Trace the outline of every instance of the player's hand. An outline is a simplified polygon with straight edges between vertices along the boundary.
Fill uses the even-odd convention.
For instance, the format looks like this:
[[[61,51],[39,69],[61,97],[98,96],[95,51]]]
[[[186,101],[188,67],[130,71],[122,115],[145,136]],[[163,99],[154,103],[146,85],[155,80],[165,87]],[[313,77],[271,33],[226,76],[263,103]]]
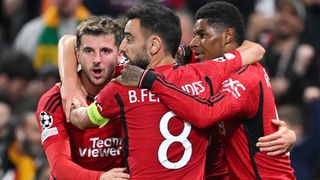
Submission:
[[[257,145],[260,149],[260,151],[265,152],[267,152],[267,155],[272,156],[274,156],[284,154],[290,151],[293,147],[296,141],[296,136],[293,130],[288,129],[285,122],[280,120],[272,120],[272,123],[279,127],[278,131],[272,134],[259,138],[259,143],[258,141]]]
[[[193,53],[190,47],[188,46],[179,45],[178,50],[175,57],[176,61],[179,65],[184,65],[192,63],[195,63],[195,59],[193,57]]]
[[[139,85],[140,80],[144,72],[144,70],[136,66],[130,65],[131,64],[126,64],[121,72],[121,75],[116,78],[115,78],[111,80],[125,86],[136,87],[140,86]]]
[[[77,127],[81,126],[80,125],[79,126],[80,122],[79,107],[80,108],[79,104],[76,104],[72,103],[70,107],[70,118],[69,116],[68,122],[69,122],[75,126]]]
[[[86,98],[87,94],[80,82],[81,81],[71,82],[66,82],[68,81],[61,83],[61,89],[60,87],[61,93],[62,103],[64,111],[66,116],[67,122],[70,122],[70,118],[71,106],[73,105],[77,107],[83,106],[87,106],[86,102]]]
[[[73,103],[72,106],[70,114],[70,120],[71,124],[72,124],[77,127],[81,130],[87,129],[88,128],[95,127],[95,126],[90,120],[87,114],[87,107],[76,107]]]
[[[179,45],[175,58],[177,63],[180,65],[184,65],[188,63],[186,62],[185,61],[185,50],[183,46],[181,45]]]
[[[126,173],[125,174],[126,168],[114,168],[110,170],[102,174],[101,173],[100,180],[123,180],[130,179],[130,175]]]

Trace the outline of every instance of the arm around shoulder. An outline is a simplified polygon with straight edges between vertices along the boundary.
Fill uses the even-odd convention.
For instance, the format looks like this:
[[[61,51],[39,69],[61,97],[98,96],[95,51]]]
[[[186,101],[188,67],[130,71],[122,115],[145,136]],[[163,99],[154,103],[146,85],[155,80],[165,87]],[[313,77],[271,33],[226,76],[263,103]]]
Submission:
[[[73,35],[65,35],[60,38],[58,45],[58,57],[59,73],[61,77],[62,83],[67,78],[75,80],[72,82],[76,82],[78,78],[77,75],[77,62],[75,54],[76,42],[76,37]]]
[[[87,108],[89,107],[79,107],[72,110],[71,111],[70,116],[70,120],[72,124],[82,130],[92,127],[95,127],[95,125],[91,122],[89,117],[87,113]]]
[[[63,106],[66,114],[67,120],[68,122],[70,118],[70,111],[72,103],[79,103],[76,105],[82,106],[86,105],[86,92],[81,84],[77,74],[77,65],[78,65],[75,51],[76,47],[76,37],[73,35],[65,35],[59,40],[58,49],[58,59],[59,71],[61,78],[62,83],[61,88],[61,95],[63,102]]]
[[[261,60],[262,60],[263,57],[265,53],[265,49],[259,44],[251,41],[245,40],[239,48],[238,46],[237,50],[240,52],[242,60],[242,64],[243,66],[255,63]]]
[[[89,106],[85,107],[80,107],[74,108],[71,112],[71,123],[75,126],[82,130],[85,129],[95,127],[101,127],[105,126],[108,122],[110,120],[101,116],[97,106],[95,103],[93,103]]]

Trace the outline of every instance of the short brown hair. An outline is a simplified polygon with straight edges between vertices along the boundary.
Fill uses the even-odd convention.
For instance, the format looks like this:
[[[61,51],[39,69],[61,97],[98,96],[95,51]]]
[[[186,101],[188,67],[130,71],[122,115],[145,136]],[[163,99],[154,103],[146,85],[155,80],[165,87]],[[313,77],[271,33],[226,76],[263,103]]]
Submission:
[[[119,47],[122,40],[124,36],[124,31],[122,26],[115,20],[109,17],[96,16],[92,16],[87,19],[83,21],[79,24],[77,28],[76,39],[76,44],[77,48],[80,48],[81,42],[81,37],[84,35],[108,35],[113,34],[115,39],[116,46]]]

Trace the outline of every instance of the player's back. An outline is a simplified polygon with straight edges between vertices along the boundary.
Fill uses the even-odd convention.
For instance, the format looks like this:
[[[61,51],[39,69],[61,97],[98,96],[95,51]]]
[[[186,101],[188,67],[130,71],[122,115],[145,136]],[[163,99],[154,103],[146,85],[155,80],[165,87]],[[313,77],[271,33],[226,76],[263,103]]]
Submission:
[[[245,109],[245,115],[240,113],[238,118],[230,119],[220,123],[220,127],[219,131],[225,138],[225,143],[226,157],[228,162],[230,174],[230,178],[261,179],[294,179],[293,171],[290,165],[290,161],[287,155],[273,156],[269,156],[264,152],[260,152],[256,145],[259,137],[271,134],[277,131],[277,127],[270,121],[277,118],[276,109],[274,98],[267,73],[260,64],[255,64],[243,68],[229,78],[224,83],[226,89],[235,92],[233,96],[237,96],[232,103],[239,103],[238,107]],[[240,98],[245,98],[248,99],[244,101]],[[240,96],[246,96],[249,94],[248,98]],[[244,90],[250,93],[243,93]],[[228,88],[230,87],[238,87],[236,88]],[[234,112],[236,109],[232,109]]]
[[[112,95],[119,106],[116,108],[121,113],[115,117],[120,118],[123,127],[124,149],[125,158],[128,164],[131,179],[204,179],[204,171],[207,142],[207,135],[206,131],[196,129],[177,117],[161,103],[157,97],[145,89],[123,87],[115,83],[111,83],[110,88],[118,90]]]
[[[109,83],[100,93],[96,99],[98,107],[98,110],[103,117],[112,119],[117,118],[121,119],[123,127],[125,152],[124,153],[127,158],[131,178],[136,179],[204,179],[205,161],[208,134],[207,129],[200,130],[193,127],[173,115],[159,100],[155,95],[144,89],[132,88],[123,87],[115,83]],[[175,86],[169,83],[163,83],[171,88],[178,91],[182,89],[186,92],[201,97],[207,97],[208,94],[213,95],[213,87],[219,87],[221,83],[213,83],[222,80],[226,76],[241,66],[242,61],[239,52],[235,51],[221,58],[209,61],[202,67],[203,71],[198,70],[198,64],[187,65],[185,69],[173,65],[161,66],[154,69],[164,75],[169,82],[174,82]],[[180,111],[185,112],[191,112],[195,107],[186,106]]]

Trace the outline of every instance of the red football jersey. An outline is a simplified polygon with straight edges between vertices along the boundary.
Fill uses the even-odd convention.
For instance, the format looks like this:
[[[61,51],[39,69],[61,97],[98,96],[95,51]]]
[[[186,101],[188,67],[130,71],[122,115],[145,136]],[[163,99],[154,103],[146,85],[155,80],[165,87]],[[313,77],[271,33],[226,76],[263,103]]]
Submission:
[[[124,148],[125,158],[128,164],[131,179],[205,179],[205,165],[208,131],[206,130],[199,130],[175,115],[164,105],[159,100],[157,96],[144,89],[124,87],[116,83],[110,82],[96,97],[96,107],[102,117],[114,120],[121,119],[123,128]],[[213,86],[211,79],[200,73],[196,76],[184,77],[179,75],[187,71],[193,71],[197,69],[197,64],[187,65],[186,70],[174,65],[168,65],[157,68],[157,71],[161,71],[170,79],[174,79],[177,84],[186,91],[200,96],[205,92],[212,92]],[[212,74],[223,79],[225,75],[230,73],[241,67],[242,62],[238,52],[234,52],[239,56],[229,54],[229,58],[220,58],[206,62]],[[215,64],[216,68],[212,66],[208,64]]]
[[[214,81],[212,82],[221,84],[221,92],[213,96],[207,92],[207,98],[193,96],[180,89],[172,84],[176,81],[169,76],[166,70],[162,75],[156,76],[150,72],[146,73],[142,82],[142,87],[146,87],[159,96],[164,103],[174,112],[180,117],[200,128],[206,128],[218,123],[220,136],[224,141],[224,148],[229,168],[229,179],[295,179],[290,163],[289,157],[285,155],[275,156],[269,156],[264,152],[260,152],[256,145],[258,138],[276,132],[277,127],[272,124],[271,119],[277,119],[276,108],[268,76],[264,68],[259,64],[254,64],[241,69],[224,80],[210,76]],[[207,64],[203,63],[198,63],[198,71],[186,71],[181,77],[198,76],[199,73],[209,74],[212,72],[207,72],[208,68]],[[217,92],[218,88],[213,91]]]
[[[49,161],[51,172],[51,178],[61,179],[98,179],[102,171],[107,171],[116,167],[123,167],[123,152],[121,133],[121,121],[112,121],[107,127],[81,130],[69,123],[67,123],[62,107],[60,92],[60,88],[56,85],[43,95],[39,102],[36,114],[38,119],[38,125],[41,135],[42,144]],[[88,98],[88,106],[93,100],[93,98]],[[70,163],[67,167],[66,163]]]

